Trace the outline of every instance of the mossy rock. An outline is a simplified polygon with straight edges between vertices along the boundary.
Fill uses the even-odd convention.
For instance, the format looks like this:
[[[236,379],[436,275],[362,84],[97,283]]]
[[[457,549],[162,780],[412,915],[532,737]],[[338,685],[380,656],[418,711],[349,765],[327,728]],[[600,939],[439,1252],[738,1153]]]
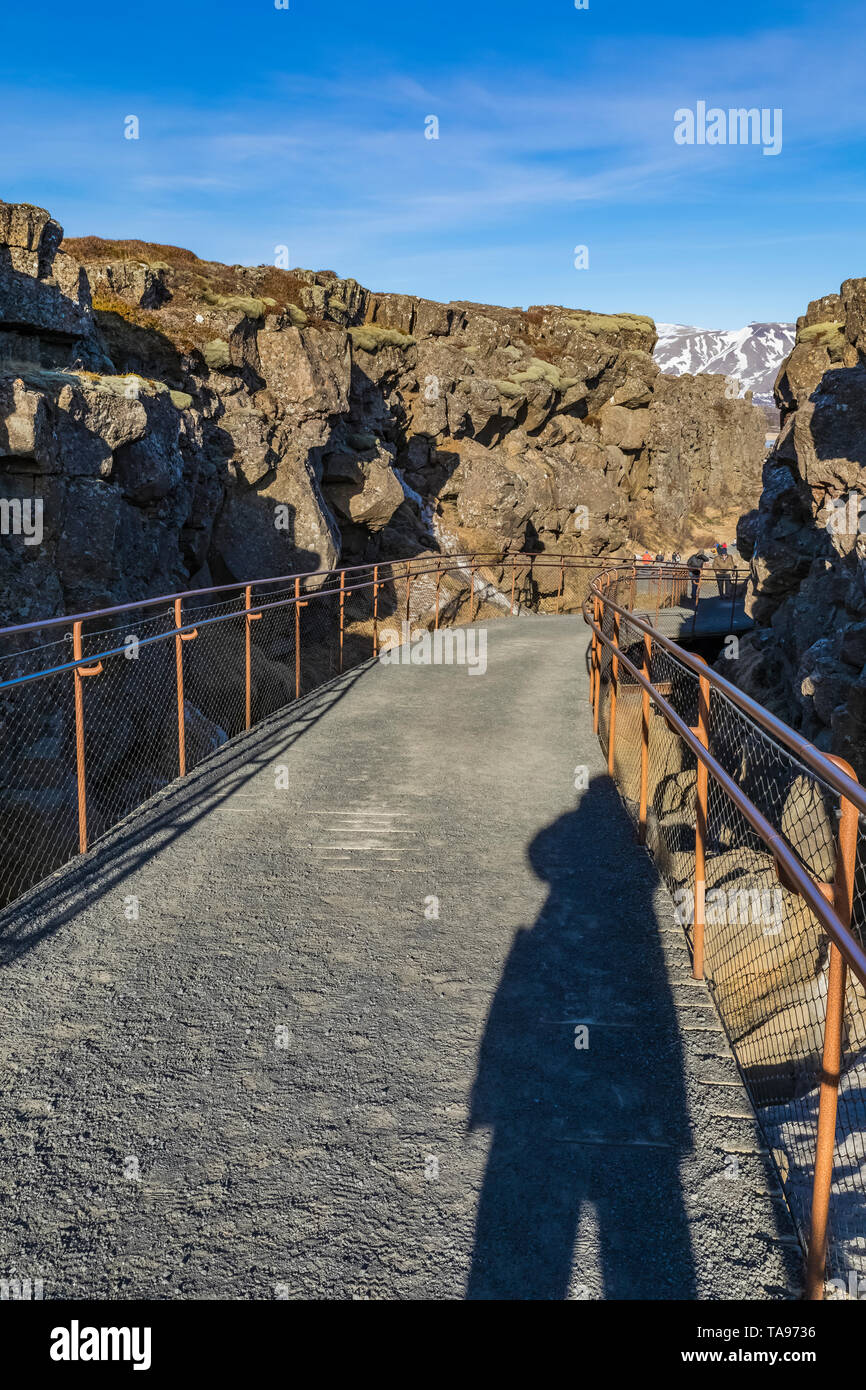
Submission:
[[[509,399],[517,399],[525,397],[526,393],[524,389],[513,381],[501,379],[493,382],[498,393],[502,396]]]
[[[185,408],[192,404],[192,396],[184,392],[171,389],[165,382],[143,377],[135,371],[111,375],[78,368],[48,368],[29,362],[21,362],[11,359],[0,364],[2,375],[20,377],[27,384],[41,390],[58,391],[65,386],[87,387],[103,394],[133,399],[169,394],[178,408]],[[135,382],[135,391],[130,393],[130,387]]]
[[[231,311],[238,311],[253,319],[264,319],[267,305],[263,299],[255,297],[238,295],[224,297],[221,307]]]
[[[404,334],[396,330],[387,328],[381,328],[374,325],[367,325],[363,327],[349,329],[349,334],[354,348],[371,353],[377,352],[382,348],[388,346],[404,349],[415,344],[416,339],[410,335]]]
[[[231,366],[231,357],[228,343],[219,337],[204,344],[202,352],[206,365],[212,370],[223,370]]]
[[[262,319],[265,315],[267,303],[264,299],[250,296],[238,295],[225,295],[214,292],[207,286],[201,290],[200,296],[203,301],[213,307],[231,311],[237,311],[253,319]]]
[[[292,303],[287,306],[287,311],[293,327],[304,328],[309,322],[308,315],[300,308]]]
[[[560,370],[555,364],[533,357],[530,361],[529,367],[524,371],[515,373],[511,380],[518,385],[540,381],[544,380],[558,392],[563,393],[578,383],[579,378],[563,376]]]
[[[825,347],[829,353],[832,361],[840,359],[844,353],[847,343],[844,331],[844,323],[837,321],[829,321],[811,324],[797,330],[796,345],[816,345]]]
[[[638,331],[642,333],[655,335],[655,322],[647,316],[624,313],[610,315],[580,311],[569,315],[566,319],[566,323],[574,327],[593,334],[616,334],[628,331]]]

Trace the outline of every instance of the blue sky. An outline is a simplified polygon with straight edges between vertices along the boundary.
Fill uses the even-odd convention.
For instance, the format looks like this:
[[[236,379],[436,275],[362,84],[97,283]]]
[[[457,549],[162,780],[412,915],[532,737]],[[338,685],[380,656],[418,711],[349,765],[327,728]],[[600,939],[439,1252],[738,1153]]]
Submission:
[[[710,5],[672,0],[592,0],[584,11],[571,0],[443,0],[415,5],[393,0],[290,0],[286,11],[265,0],[63,4],[50,0],[37,7],[8,6],[0,22],[0,198],[45,205],[71,235],[134,237],[186,246],[205,257],[246,264],[273,261],[275,245],[287,244],[292,265],[334,269],[376,289],[507,304],[555,303],[725,329],[753,320],[791,319],[846,278],[866,274],[866,29],[861,0],[767,0]],[[703,100],[710,106],[783,109],[783,148],[774,158],[754,146],[679,146],[673,140],[674,112]],[[141,121],[138,141],[123,139],[123,119],[133,113]],[[589,270],[573,267],[576,245],[589,247]],[[423,137],[428,115],[439,117],[439,140]]]

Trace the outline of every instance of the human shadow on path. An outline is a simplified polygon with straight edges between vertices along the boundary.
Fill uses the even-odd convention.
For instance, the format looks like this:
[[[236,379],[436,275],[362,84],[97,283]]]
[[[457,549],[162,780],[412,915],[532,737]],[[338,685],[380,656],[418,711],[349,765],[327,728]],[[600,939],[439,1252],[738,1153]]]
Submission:
[[[691,1147],[679,1034],[652,901],[658,883],[649,860],[636,851],[632,829],[611,784],[597,777],[582,794],[578,807],[539,832],[528,848],[531,867],[550,889],[534,927],[517,931],[486,1023],[472,1097],[470,1127],[491,1128],[491,1145],[477,1215],[473,1260],[467,1288],[468,1299],[557,1299],[604,1296],[609,1299],[688,1299],[696,1297],[692,1252],[679,1175],[680,1156]]]

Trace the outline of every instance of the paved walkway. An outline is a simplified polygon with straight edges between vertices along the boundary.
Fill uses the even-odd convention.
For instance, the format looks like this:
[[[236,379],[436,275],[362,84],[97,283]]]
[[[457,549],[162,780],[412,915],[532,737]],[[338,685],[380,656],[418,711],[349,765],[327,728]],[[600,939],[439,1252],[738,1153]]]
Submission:
[[[641,617],[673,640],[688,643],[690,638],[716,636],[724,636],[751,631],[754,625],[753,620],[745,613],[745,599],[739,599],[732,605],[731,599],[714,596],[701,596],[696,616],[693,605],[687,604],[661,608],[657,616],[653,606],[643,607],[639,596],[635,609],[636,615]]]
[[[489,629],[489,669],[370,665],[232,745],[1,919],[0,1044],[5,1081],[0,1114],[0,1277],[43,1278],[45,1297],[244,1298],[783,1298],[791,1295],[799,1259],[737,1071],[705,990],[694,982],[673,910],[606,777],[586,705],[585,629],[578,618],[504,620]],[[588,767],[589,787],[575,791],[577,766]]]

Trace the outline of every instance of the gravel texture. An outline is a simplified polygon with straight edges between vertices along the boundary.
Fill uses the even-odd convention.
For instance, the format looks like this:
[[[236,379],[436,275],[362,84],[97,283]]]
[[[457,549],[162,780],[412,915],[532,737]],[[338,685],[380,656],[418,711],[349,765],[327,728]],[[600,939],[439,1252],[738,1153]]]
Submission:
[[[800,1256],[748,1100],[706,990],[694,981],[673,909],[608,780],[587,707],[586,629],[578,618],[518,619],[491,625],[485,675],[456,666],[364,666],[228,747],[3,916],[0,1029],[4,1084],[0,1117],[0,1276],[42,1278],[45,1298],[789,1298],[796,1292]],[[588,769],[588,787],[575,790],[577,767]]]

